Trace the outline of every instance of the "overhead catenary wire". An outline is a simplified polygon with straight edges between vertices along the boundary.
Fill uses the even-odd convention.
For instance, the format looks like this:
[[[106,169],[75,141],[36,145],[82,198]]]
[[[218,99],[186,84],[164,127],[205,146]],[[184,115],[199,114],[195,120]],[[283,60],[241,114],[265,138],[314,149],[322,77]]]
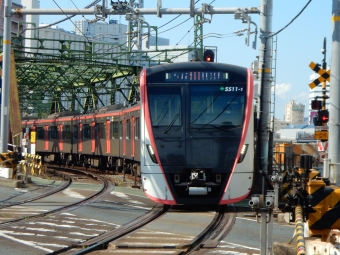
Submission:
[[[289,25],[293,23],[296,18],[298,18],[311,2],[313,0],[309,0],[306,4],[301,10],[288,24],[278,31],[277,32],[266,37],[264,38],[267,39],[268,39],[278,34],[288,27]]]
[[[76,16],[77,15],[70,15],[72,16],[67,16],[67,17],[61,20],[57,21],[53,23],[47,24],[48,25],[32,28],[27,28],[20,33],[22,33],[26,31],[27,30],[36,30],[45,28],[50,27],[54,25],[56,25],[72,18]],[[96,0],[94,1],[90,4],[84,7],[86,9],[88,9],[101,1],[102,0]],[[84,18],[84,15],[83,16]]]

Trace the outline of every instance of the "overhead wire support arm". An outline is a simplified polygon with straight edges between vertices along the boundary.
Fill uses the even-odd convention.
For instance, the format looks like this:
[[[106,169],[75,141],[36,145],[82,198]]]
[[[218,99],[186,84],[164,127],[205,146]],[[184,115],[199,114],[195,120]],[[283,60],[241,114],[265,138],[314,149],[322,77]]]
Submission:
[[[204,12],[204,8],[187,8],[137,8],[133,9],[126,5],[126,8],[108,9],[103,9],[105,15],[119,15],[131,13],[137,15],[153,15],[186,14],[201,14]],[[13,9],[10,14],[35,15],[58,15],[62,14],[66,15],[70,15],[74,14],[79,15],[93,15],[94,11],[93,9],[67,9],[62,11],[59,9]],[[260,10],[256,7],[246,7],[242,8],[234,7],[227,8],[221,7],[217,7],[209,6],[209,15],[220,14],[234,14],[240,11],[249,14],[259,14]]]
[[[162,0],[157,0],[157,17],[162,18],[162,16],[159,11],[162,7]]]

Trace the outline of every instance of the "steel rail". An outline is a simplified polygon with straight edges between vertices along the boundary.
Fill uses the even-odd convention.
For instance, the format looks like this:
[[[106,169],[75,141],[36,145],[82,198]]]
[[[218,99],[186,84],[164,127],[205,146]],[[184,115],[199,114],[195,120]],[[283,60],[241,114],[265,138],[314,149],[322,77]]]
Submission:
[[[67,182],[62,182],[59,186],[52,189],[42,194],[41,194],[17,201],[13,202],[1,202],[0,205],[0,210],[6,208],[13,206],[19,205],[37,200],[43,198],[47,197],[51,195],[61,191],[65,189],[71,185],[72,183],[72,179],[70,178],[68,178]]]
[[[108,194],[111,190],[112,185],[110,185],[108,181],[104,178],[100,178],[103,182],[103,187],[99,191],[92,195],[84,199],[74,203],[64,206],[55,209],[44,213],[37,214],[37,215],[21,217],[19,218],[3,222],[0,223],[0,229],[6,227],[11,224],[25,220],[37,218],[46,216],[56,214],[62,211],[63,212],[68,209],[69,210],[74,209],[79,206],[82,205],[82,206],[89,203],[90,202],[96,201],[103,196]],[[73,171],[77,171],[79,170],[69,169]],[[66,168],[63,169],[66,170]]]
[[[215,216],[211,223],[201,232],[190,246],[190,247],[187,251],[182,253],[184,255],[191,254],[202,255],[210,252],[212,248],[216,248],[219,244],[228,234],[231,230],[233,225],[234,225],[236,220],[236,216],[235,207],[232,207],[232,212],[229,212],[225,206],[221,206],[218,212]]]
[[[114,230],[108,232],[104,234],[79,244],[75,248],[81,248],[88,247],[84,249],[71,254],[74,255],[79,255],[86,254],[92,251],[96,250],[103,249],[103,247],[107,247],[108,243],[116,239],[126,235],[142,227],[158,218],[162,215],[165,214],[169,207],[163,205],[157,204],[152,210],[140,217]]]

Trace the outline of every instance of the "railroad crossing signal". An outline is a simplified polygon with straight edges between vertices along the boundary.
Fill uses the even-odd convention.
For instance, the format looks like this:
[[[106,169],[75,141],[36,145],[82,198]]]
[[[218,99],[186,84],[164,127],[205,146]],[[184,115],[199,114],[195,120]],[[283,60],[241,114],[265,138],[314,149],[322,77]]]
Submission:
[[[309,85],[311,89],[313,89],[318,85],[323,82],[327,81],[330,82],[330,70],[325,71],[327,70],[321,68],[320,65],[316,64],[313,62],[311,62],[309,66],[312,70],[321,75],[320,76],[320,77],[316,79],[312,82]]]

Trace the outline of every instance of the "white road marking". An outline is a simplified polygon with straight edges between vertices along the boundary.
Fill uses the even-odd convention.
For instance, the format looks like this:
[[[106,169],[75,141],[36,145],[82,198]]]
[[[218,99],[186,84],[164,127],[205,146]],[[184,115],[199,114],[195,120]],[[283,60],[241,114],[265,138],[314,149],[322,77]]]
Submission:
[[[45,232],[56,232],[56,230],[43,228],[25,228],[28,230],[38,231]]]
[[[15,190],[25,193],[29,191],[25,189],[15,188]]]
[[[112,191],[111,194],[119,197],[124,199],[128,199],[130,197],[125,194],[121,192],[118,192]]]
[[[45,251],[52,254],[53,250],[49,249],[36,245],[36,243],[27,241],[21,240],[17,238],[12,237],[7,235],[0,230],[0,236],[1,236],[8,239],[12,241],[18,242],[28,246],[32,246],[31,247]]]
[[[90,236],[88,237],[93,236],[97,236],[100,234],[92,234],[88,235],[83,233],[77,232],[70,232],[70,234],[75,235],[86,236]]]
[[[68,188],[68,190],[67,188],[64,192],[63,190],[63,193],[70,197],[79,198],[84,199],[82,198],[86,198],[84,196],[79,193],[72,190]]]

